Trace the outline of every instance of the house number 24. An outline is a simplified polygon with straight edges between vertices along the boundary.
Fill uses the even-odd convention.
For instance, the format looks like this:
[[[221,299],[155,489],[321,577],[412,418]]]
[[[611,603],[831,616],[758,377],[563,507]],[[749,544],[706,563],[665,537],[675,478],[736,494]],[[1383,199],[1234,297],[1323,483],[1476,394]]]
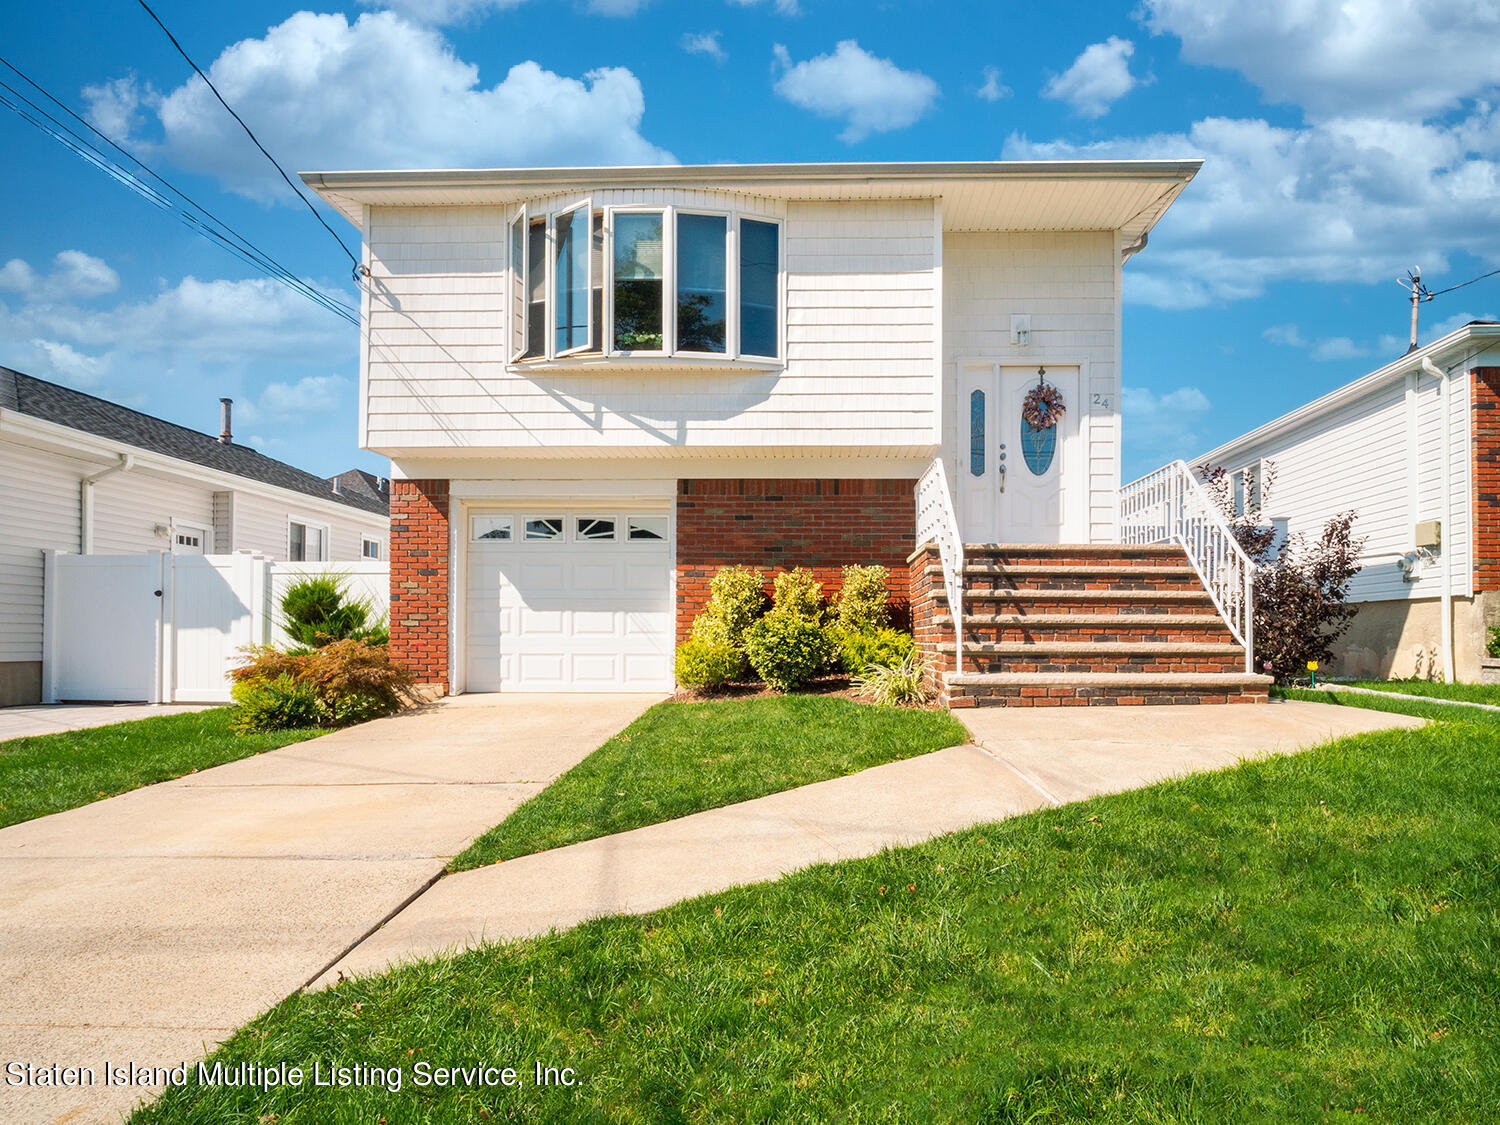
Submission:
[[[1091,396],[1092,405],[1108,410],[1111,406],[1111,400],[1109,395],[1096,393]]]

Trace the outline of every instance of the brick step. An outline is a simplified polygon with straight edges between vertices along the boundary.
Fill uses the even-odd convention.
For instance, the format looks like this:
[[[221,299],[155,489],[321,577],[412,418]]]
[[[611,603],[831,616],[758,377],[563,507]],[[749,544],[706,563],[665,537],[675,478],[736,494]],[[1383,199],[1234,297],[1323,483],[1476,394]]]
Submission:
[[[1040,590],[1061,589],[1103,589],[1202,591],[1201,581],[1191,567],[1143,566],[1123,568],[1091,565],[1017,566],[986,564],[966,564],[962,572],[965,590],[1014,589]],[[942,572],[941,566],[928,566],[928,576],[940,583]]]
[[[1171,614],[1132,613],[1111,614],[1075,613],[1045,614],[979,614],[965,614],[965,640],[984,642],[1071,642],[1097,644],[1130,643],[1213,643],[1221,646],[1238,644],[1218,614],[1175,613]],[[952,617],[941,613],[932,620],[933,627],[939,634],[952,632]]]
[[[1212,608],[1212,600],[1201,587],[1195,590],[1125,590],[1113,588],[1100,590],[964,590],[963,597],[965,607],[989,606],[1020,607],[1036,612],[1078,612],[1097,613],[1101,611],[1166,613],[1203,611]],[[947,593],[939,589],[929,594],[934,603],[947,605]]]
[[[1242,673],[954,673],[942,676],[952,707],[985,706],[1103,706],[1262,703],[1267,701],[1271,677]]]
[[[1200,673],[1243,671],[1244,651],[1239,645],[1127,643],[1108,644],[1068,643],[966,642],[964,646],[966,672],[1069,673]],[[951,668],[955,645],[948,643],[937,646],[944,657],[943,668]]]
[[[1187,564],[1185,549],[1175,545],[1133,546],[1102,544],[964,544],[965,565],[986,563],[1023,566],[1069,565],[1107,567],[1115,569]]]

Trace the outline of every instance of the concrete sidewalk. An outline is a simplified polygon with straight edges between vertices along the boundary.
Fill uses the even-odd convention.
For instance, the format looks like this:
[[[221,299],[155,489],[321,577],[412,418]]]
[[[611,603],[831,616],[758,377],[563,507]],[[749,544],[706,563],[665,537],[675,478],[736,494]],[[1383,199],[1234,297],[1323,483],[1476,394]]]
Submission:
[[[94,727],[164,715],[202,710],[218,705],[212,704],[142,704],[45,704],[0,708],[0,742],[11,739]]]
[[[619,730],[658,697],[602,696],[466,696],[0,830],[0,1062],[102,1066],[105,1061],[159,1066],[194,1060],[244,1022],[291,993],[439,874],[449,857]],[[0,1085],[0,1122],[111,1121],[149,1091],[129,1088],[43,1089]]]
[[[406,959],[567,928],[593,917],[648,912],[687,898],[765,880],[817,863],[860,857],[982,823],[1102,793],[1145,785],[1172,775],[1227,766],[1247,757],[1296,749],[1347,734],[1423,724],[1408,716],[1304,702],[1279,702],[1254,708],[969,709],[960,716],[981,745],[958,747],[727,807],[446,877],[330,968],[315,984],[327,986],[343,975],[377,972]]]

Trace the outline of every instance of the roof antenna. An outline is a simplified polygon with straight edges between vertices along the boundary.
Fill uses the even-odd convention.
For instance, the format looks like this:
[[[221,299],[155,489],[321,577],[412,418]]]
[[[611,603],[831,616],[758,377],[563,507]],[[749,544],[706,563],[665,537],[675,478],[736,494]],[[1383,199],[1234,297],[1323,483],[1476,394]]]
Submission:
[[[1407,355],[1418,347],[1418,308],[1420,302],[1432,300],[1434,295],[1422,282],[1420,266],[1413,266],[1405,278],[1398,278],[1397,283],[1409,291],[1411,306],[1410,339]]]

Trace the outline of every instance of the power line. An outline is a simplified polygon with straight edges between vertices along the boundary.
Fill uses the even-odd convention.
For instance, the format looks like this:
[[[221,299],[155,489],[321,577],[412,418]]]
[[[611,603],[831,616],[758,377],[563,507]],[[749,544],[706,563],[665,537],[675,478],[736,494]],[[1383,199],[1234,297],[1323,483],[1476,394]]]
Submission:
[[[183,224],[231,253],[242,261],[352,323],[358,323],[358,312],[301,279],[117,143],[116,143],[4,58],[0,58],[1,64],[157,182],[165,191],[157,189],[120,163],[15,87],[0,79],[0,102],[23,119],[72,151],[76,155],[157,206],[174,214]]]
[[[197,65],[145,0],[138,0],[141,6],[159,27],[179,53],[209,88],[219,102],[241,127],[257,148],[277,170],[282,178],[339,246],[357,271],[360,264],[358,258],[350,251],[341,238],[325,220],[305,194],[301,191],[278,162],[261,143],[250,128],[223,97],[205,73]]]
[[[1429,292],[1425,294],[1425,298],[1427,299],[1453,291],[1475,283],[1476,282],[1500,274],[1500,269],[1496,269],[1464,282],[1453,285],[1441,290]]]

